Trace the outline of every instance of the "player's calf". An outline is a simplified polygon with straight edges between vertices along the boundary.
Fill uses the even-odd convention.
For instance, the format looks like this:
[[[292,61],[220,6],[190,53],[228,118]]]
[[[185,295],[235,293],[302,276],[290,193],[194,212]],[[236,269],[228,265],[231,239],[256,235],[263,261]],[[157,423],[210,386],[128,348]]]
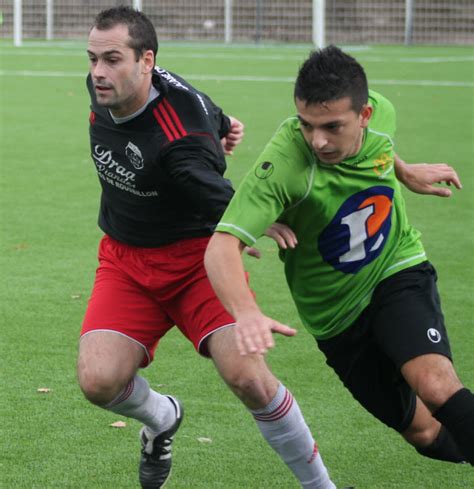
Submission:
[[[428,445],[419,447],[415,446],[417,452],[426,457],[434,459],[456,463],[462,463],[466,462],[466,458],[462,453],[451,435],[444,426],[441,426],[437,438]]]

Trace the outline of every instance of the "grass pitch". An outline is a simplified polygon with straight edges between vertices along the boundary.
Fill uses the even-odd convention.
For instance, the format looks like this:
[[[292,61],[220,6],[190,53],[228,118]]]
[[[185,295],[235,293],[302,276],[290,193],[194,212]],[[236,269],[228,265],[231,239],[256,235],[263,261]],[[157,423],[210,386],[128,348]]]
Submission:
[[[37,489],[66,488],[109,489],[138,487],[136,471],[138,456],[138,422],[128,420],[123,430],[110,427],[120,417],[90,406],[82,397],[75,379],[77,339],[96,267],[96,249],[101,233],[96,226],[99,186],[88,148],[88,99],[84,79],[88,67],[84,44],[30,43],[18,49],[5,42],[0,44],[1,123],[0,168],[1,362],[2,379],[0,488]],[[411,222],[422,231],[424,244],[439,273],[439,284],[458,374],[467,385],[474,389],[473,268],[473,173],[474,59],[471,48],[371,47],[351,51],[366,68],[372,87],[390,98],[398,110],[397,152],[409,162],[450,162],[458,171],[465,187],[448,200],[405,193]],[[273,370],[295,395],[317,439],[326,464],[337,486],[355,485],[359,489],[465,489],[474,487],[473,468],[423,459],[398,436],[366,413],[341,386],[298,320],[288,293],[274,244],[263,238],[259,244],[265,256],[259,261],[247,260],[252,285],[265,312],[302,330],[294,339],[279,338],[269,357]],[[223,385],[209,361],[200,358],[175,330],[162,341],[152,366],[143,372],[153,387],[183,399],[187,415],[174,445],[174,470],[168,488],[289,489],[299,485],[262,439],[250,415]],[[237,184],[282,120],[293,113],[292,82],[310,47],[266,47],[162,44],[158,64],[185,77],[246,124],[246,139],[228,162],[228,176]],[[49,388],[49,393],[37,393],[38,388]]]

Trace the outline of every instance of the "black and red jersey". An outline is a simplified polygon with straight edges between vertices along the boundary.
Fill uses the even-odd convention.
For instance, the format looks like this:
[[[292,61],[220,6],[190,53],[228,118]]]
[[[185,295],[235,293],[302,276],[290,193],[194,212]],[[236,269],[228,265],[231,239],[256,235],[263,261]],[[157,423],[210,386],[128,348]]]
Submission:
[[[157,247],[187,238],[211,235],[233,194],[231,183],[223,177],[226,166],[223,150],[220,139],[228,133],[230,126],[229,118],[205,94],[200,92],[176,75],[157,67],[153,73],[152,82],[159,94],[140,115],[126,122],[116,124],[107,109],[97,104],[90,74],[87,83],[91,98],[90,133],[91,151],[102,188],[99,221],[100,228],[111,237],[126,244],[144,247]]]

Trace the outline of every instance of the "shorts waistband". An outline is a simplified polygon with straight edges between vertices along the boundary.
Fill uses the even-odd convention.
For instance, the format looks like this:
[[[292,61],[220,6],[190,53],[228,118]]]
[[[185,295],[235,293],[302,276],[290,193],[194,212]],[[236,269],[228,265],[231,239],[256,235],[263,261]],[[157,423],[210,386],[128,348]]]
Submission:
[[[179,250],[185,251],[192,250],[201,245],[206,245],[212,236],[194,237],[181,240],[161,246],[155,247],[143,247],[131,245],[117,240],[106,234],[103,236],[102,241],[109,242],[114,245],[123,249],[132,250],[135,252],[147,254],[156,251],[161,251],[165,252]]]

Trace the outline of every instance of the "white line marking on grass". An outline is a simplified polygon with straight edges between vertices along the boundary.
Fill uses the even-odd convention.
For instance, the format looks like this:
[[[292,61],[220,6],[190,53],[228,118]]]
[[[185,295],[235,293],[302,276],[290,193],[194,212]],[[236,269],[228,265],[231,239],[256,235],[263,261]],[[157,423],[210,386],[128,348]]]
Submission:
[[[400,58],[396,61],[404,62],[423,63],[433,63],[456,62],[474,62],[474,56],[449,56],[445,57],[426,57]]]
[[[180,59],[211,59],[234,60],[277,61],[292,60],[303,61],[306,57],[308,53],[274,54],[257,53],[247,54],[221,53],[186,53],[166,52],[157,54],[159,59],[175,58],[178,55]],[[391,59],[387,56],[362,56],[357,57],[360,62],[403,63],[433,63],[474,62],[474,56],[457,56],[435,57],[404,57]],[[0,51],[1,56],[19,56],[70,57],[82,57],[86,59],[86,51],[82,51],[63,50],[65,51],[55,50],[34,51],[21,49],[17,50]]]
[[[457,62],[461,63],[468,62],[474,62],[474,56],[457,56],[435,57],[403,57],[391,58],[390,55],[382,56],[363,56],[357,56],[357,60],[364,63],[368,62],[395,63],[441,63],[445,62],[448,63]]]
[[[224,81],[247,82],[284,83],[294,83],[295,77],[280,77],[250,76],[219,75],[183,74],[182,77],[189,80],[208,81]],[[451,87],[462,88],[469,88],[474,87],[474,82],[450,81],[422,80],[403,80],[382,79],[369,81],[371,85],[393,85],[416,86]],[[50,71],[16,70],[12,71],[6,70],[0,70],[0,76],[34,77],[69,78],[86,77],[86,73]]]
[[[308,52],[314,49],[313,44],[290,44],[268,43],[269,44],[241,43],[225,44],[218,42],[186,42],[160,41],[160,49],[187,49],[191,48],[195,50],[200,49],[208,50],[217,49],[224,50],[230,52],[241,49],[252,49],[256,51],[262,51],[266,49],[272,49],[280,51],[290,51],[307,50]],[[17,47],[12,44],[4,44],[1,48],[16,50],[27,48],[39,49],[44,48],[50,49],[54,48],[73,49],[82,49],[86,51],[87,41],[67,41],[63,42],[57,41],[52,41],[42,42],[36,41],[32,42],[24,41],[21,47]],[[354,52],[369,51],[373,50],[373,46],[363,45],[352,45],[348,46],[340,46],[341,50]]]
[[[87,73],[62,72],[44,71],[20,70],[8,71],[10,70],[0,70],[0,76],[6,76],[29,77],[52,77],[50,78],[59,77],[67,78],[74,77],[79,77],[86,78]]]
[[[7,51],[1,51],[0,56],[30,56],[34,57],[45,56],[45,57],[52,56],[71,57],[71,56],[87,58],[86,50],[82,51],[71,50],[59,51],[48,50],[46,51],[35,51],[19,50],[17,51],[11,50]]]
[[[264,54],[245,54],[223,53],[183,53],[174,51],[158,53],[157,60],[170,58],[175,59],[177,56],[181,59],[206,59],[227,60],[231,61],[235,60],[262,61],[280,61],[289,60],[302,61],[307,58],[307,53],[282,55]],[[11,56],[50,57],[83,57],[86,61],[87,57],[86,51],[27,51],[23,50],[16,52],[12,50],[0,52],[0,56]]]
[[[385,80],[370,80],[369,83],[371,85],[393,85],[416,86],[422,86],[445,87],[466,88],[470,88],[474,87],[474,82],[443,81],[439,80],[393,80],[387,79]]]

